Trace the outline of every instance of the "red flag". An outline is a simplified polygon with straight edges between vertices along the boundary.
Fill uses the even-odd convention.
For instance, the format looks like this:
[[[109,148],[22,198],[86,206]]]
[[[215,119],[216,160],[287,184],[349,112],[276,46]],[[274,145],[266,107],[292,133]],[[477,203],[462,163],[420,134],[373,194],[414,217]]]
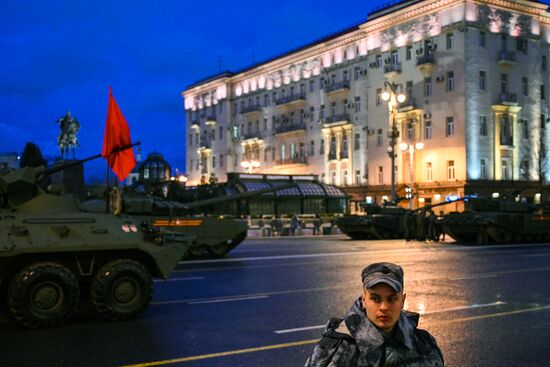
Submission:
[[[120,181],[124,180],[136,165],[134,153],[132,148],[121,150],[111,154],[112,151],[127,145],[131,145],[130,131],[127,123],[112,94],[112,90],[110,87],[109,94],[109,99],[102,154],[102,157],[108,160],[108,164],[117,176]]]

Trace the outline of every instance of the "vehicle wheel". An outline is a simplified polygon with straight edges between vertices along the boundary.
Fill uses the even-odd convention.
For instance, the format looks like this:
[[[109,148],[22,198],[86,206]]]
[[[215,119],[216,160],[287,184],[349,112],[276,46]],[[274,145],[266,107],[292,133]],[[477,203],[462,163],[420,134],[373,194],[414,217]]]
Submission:
[[[217,245],[208,247],[207,250],[210,255],[214,257],[222,257],[225,255],[231,250],[232,246],[226,243],[222,243]]]
[[[134,318],[146,309],[152,299],[153,289],[153,284],[151,274],[145,266],[135,260],[127,259],[119,259],[111,262],[103,266],[95,275],[91,285],[90,296],[93,306],[102,318],[110,321],[129,320]]]
[[[75,310],[79,302],[79,284],[74,274],[63,265],[52,262],[43,262],[29,265],[25,267],[12,279],[8,292],[8,307],[15,320],[22,325],[29,328],[39,328],[59,326],[68,320]]]

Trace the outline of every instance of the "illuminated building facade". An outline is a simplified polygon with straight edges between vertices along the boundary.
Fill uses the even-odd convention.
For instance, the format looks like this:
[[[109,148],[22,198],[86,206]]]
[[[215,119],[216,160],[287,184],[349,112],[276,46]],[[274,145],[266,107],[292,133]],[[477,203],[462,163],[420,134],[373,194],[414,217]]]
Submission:
[[[388,106],[381,98],[386,80],[400,85],[408,99],[397,107],[397,146],[423,144],[422,150],[395,149],[395,160],[398,195],[404,196],[405,186],[412,186],[416,193],[414,206],[445,200],[446,196],[477,192],[483,194],[510,188],[527,188],[542,175],[550,176],[550,158],[542,159],[544,147],[550,145],[545,123],[550,120],[548,70],[549,66],[550,18],[546,5],[534,1],[478,0],[419,0],[407,1],[371,12],[365,22],[284,55],[237,72],[225,72],[191,85],[183,92],[186,114],[187,170],[191,183],[205,182],[213,175],[223,182],[227,172],[247,172],[240,162],[253,160],[260,162],[259,173],[316,174],[326,183],[341,186],[359,201],[369,196],[379,203],[390,194],[391,168],[388,152],[390,127]]]

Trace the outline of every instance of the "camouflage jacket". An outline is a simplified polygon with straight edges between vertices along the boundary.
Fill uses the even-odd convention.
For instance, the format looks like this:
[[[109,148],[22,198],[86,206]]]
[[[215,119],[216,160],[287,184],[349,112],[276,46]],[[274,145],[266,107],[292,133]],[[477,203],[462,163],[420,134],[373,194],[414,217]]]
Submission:
[[[344,319],[330,319],[322,338],[306,362],[305,367],[373,367],[386,366],[435,367],[444,365],[443,356],[434,338],[425,330],[417,329],[419,314],[402,311],[396,327],[392,333],[388,334],[381,331],[367,319],[365,311],[359,298],[353,305]]]

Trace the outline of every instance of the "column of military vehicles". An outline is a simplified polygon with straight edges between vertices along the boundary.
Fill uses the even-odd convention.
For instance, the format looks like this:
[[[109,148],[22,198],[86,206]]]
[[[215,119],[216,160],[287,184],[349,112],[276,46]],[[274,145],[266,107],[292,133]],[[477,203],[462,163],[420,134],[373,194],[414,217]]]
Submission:
[[[488,199],[474,197],[465,199],[465,212],[451,212],[438,220],[443,232],[459,243],[474,244],[529,243],[550,241],[550,202],[535,205],[519,201],[507,199]],[[405,238],[407,229],[411,227],[410,221],[421,216],[438,206],[449,204],[448,201],[413,210],[407,209],[391,203],[386,205],[364,205],[366,215],[347,215],[339,218],[337,225],[342,232],[353,239],[390,239]]]
[[[79,204],[75,196],[51,193],[42,188],[41,182],[50,174],[68,168],[67,165],[50,169],[29,167],[0,174],[0,309],[7,309],[10,315],[23,327],[40,328],[59,326],[69,320],[76,310],[81,300],[89,300],[99,315],[106,320],[115,321],[133,319],[146,309],[152,299],[153,289],[153,277],[167,279],[179,260],[189,255],[202,256],[207,252],[216,256],[224,255],[245,239],[247,228],[246,221],[220,217],[196,217],[183,214],[190,209],[223,201],[235,200],[285,188],[285,186],[186,204],[165,201],[145,196],[114,197],[110,205],[114,213],[108,212],[106,203],[100,204],[102,210],[92,210],[94,206],[87,203]],[[120,213],[120,202],[124,198],[128,213]],[[98,156],[75,162],[79,164]]]

